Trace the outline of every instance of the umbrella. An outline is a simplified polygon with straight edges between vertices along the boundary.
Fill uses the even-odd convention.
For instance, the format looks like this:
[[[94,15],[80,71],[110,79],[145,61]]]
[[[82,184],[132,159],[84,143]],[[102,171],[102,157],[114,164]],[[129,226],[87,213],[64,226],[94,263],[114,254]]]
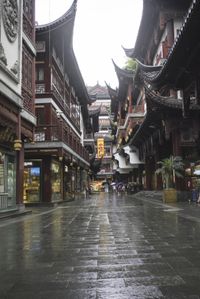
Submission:
[[[123,182],[119,182],[118,184],[117,182],[117,186],[123,186],[125,184]]]

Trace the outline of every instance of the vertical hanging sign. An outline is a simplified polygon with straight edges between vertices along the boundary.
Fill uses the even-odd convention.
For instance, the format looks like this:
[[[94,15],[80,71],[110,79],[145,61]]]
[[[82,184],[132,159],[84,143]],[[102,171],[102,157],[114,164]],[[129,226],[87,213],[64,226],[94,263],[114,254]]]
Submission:
[[[104,155],[104,139],[102,138],[98,138],[97,141],[97,154],[98,158],[102,158]]]

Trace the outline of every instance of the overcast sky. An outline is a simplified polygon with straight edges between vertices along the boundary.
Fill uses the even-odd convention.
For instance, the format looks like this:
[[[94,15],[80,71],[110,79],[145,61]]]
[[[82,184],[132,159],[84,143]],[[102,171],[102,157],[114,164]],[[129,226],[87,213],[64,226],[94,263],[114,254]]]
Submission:
[[[78,0],[77,10],[75,22],[73,45],[74,50],[85,84],[91,86],[95,85],[98,81],[100,85],[105,85],[105,80],[113,88],[119,85],[112,61],[112,58],[119,67],[123,67],[127,58],[124,53],[122,46],[126,48],[133,48],[136,39],[142,12],[142,0]],[[36,0],[36,21],[40,24],[44,24],[56,19],[66,12],[74,0]]]

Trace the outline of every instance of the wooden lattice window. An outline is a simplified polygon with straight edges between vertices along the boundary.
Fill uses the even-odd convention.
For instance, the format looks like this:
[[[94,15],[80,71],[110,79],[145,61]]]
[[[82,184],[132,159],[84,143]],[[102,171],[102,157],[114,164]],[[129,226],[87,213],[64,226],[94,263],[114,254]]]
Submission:
[[[33,0],[24,0],[23,5],[23,28],[24,34],[25,32],[29,39],[34,41],[35,36],[34,36],[35,18],[35,10],[34,12],[35,6],[35,1]]]
[[[30,22],[33,23],[34,15],[34,11],[33,9],[34,5],[34,1],[32,0],[24,0],[23,3],[23,7],[24,13]]]
[[[23,48],[23,52],[22,56],[23,60],[22,79],[23,88],[24,88],[28,89],[31,94],[32,92],[32,84],[33,66],[33,58],[24,46]]]
[[[46,124],[45,117],[45,109],[43,108],[37,108],[36,106],[36,111],[37,125],[41,126],[42,125]]]

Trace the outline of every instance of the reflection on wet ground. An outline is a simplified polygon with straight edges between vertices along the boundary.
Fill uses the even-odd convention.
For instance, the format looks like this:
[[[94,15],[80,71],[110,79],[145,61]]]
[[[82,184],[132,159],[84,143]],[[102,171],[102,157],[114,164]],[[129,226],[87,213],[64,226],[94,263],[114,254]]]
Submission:
[[[34,209],[32,214],[19,219],[13,219],[0,222],[0,299],[15,299],[37,299],[94,298],[98,299],[153,298],[195,299],[200,298],[200,224],[197,212],[195,215],[190,213],[190,207],[177,205],[172,207],[164,205],[156,200],[146,198],[142,195],[138,196],[131,196],[101,193],[92,196],[88,199],[80,199],[55,208]]]

